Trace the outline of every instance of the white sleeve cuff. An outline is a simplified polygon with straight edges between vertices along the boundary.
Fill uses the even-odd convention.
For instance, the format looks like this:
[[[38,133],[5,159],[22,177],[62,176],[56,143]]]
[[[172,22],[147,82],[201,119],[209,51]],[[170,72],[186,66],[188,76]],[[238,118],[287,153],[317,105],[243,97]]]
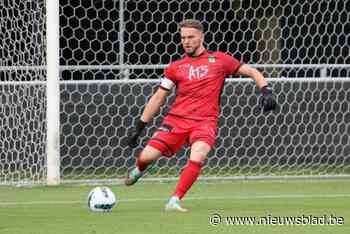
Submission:
[[[161,80],[160,86],[164,88],[169,90],[175,85],[173,81],[165,77]]]

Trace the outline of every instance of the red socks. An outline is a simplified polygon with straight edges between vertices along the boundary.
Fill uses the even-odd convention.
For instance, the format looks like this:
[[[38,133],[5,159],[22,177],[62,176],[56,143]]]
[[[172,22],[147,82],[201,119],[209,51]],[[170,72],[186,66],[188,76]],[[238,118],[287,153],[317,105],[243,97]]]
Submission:
[[[148,164],[149,163],[145,163],[140,160],[141,156],[141,155],[137,158],[136,165],[137,167],[140,171],[141,172],[145,170],[147,168]]]
[[[191,188],[193,184],[197,179],[200,173],[202,167],[202,163],[190,160],[189,160],[186,166],[183,170],[180,176],[179,181],[177,185],[176,190],[173,196],[177,196],[181,200],[186,193],[190,188]],[[142,172],[143,171],[147,168],[148,164],[139,159],[141,158],[140,155],[137,159],[136,164],[137,168]]]
[[[193,184],[197,179],[200,173],[202,167],[202,163],[189,160],[186,166],[183,170],[180,176],[179,181],[177,185],[176,190],[173,196],[177,196],[180,199],[184,196],[186,192],[190,189]]]

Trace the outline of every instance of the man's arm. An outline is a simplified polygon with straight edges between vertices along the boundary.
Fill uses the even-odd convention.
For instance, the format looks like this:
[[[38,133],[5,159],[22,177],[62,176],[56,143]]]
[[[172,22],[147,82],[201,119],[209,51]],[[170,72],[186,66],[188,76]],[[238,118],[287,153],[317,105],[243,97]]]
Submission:
[[[263,75],[256,69],[246,64],[244,64],[239,67],[237,74],[250,77],[256,82],[256,84],[259,88],[262,94],[262,95],[259,100],[259,104],[262,108],[264,111],[268,111],[273,110],[277,107],[277,103],[273,94],[272,88],[269,87],[267,82]]]
[[[257,85],[260,89],[268,85],[267,81],[266,80],[262,74],[256,69],[246,64],[244,64],[240,66],[237,72],[240,75],[251,77],[253,79],[254,79]]]
[[[133,148],[137,146],[138,145],[137,140],[140,135],[145,127],[146,127],[147,123],[151,121],[156,114],[159,113],[161,106],[165,103],[166,99],[170,92],[166,89],[158,88],[158,89],[153,96],[149,99],[143,112],[140,119],[136,122],[135,127],[129,132],[128,137],[128,145]]]
[[[165,103],[166,99],[169,94],[169,91],[161,88],[158,88],[158,89],[154,94],[149,100],[147,103],[145,108],[143,112],[140,120],[146,123],[150,122],[157,113],[159,113],[161,106]]]

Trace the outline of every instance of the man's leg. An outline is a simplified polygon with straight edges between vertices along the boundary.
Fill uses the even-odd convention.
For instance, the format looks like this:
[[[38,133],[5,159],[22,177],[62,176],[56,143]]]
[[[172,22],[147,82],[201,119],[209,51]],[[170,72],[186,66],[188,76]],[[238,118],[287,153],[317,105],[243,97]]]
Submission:
[[[175,154],[182,145],[186,139],[186,134],[182,133],[175,133],[171,131],[164,131],[160,130],[162,131],[157,131],[149,141],[144,149],[140,154],[136,162],[136,167],[129,172],[127,177],[124,183],[128,186],[132,185],[137,182],[140,177],[142,177],[148,165],[158,160],[162,156],[170,157]]]
[[[147,145],[141,152],[138,158],[137,159],[135,168],[128,172],[127,178],[125,180],[125,185],[129,186],[132,185],[137,182],[139,178],[141,178],[147,168],[149,164],[151,164],[156,161],[161,157],[162,153],[157,149],[151,146]]]
[[[175,191],[173,195],[167,204],[165,209],[168,211],[178,211],[185,212],[188,210],[181,207],[179,201],[183,198],[187,191],[191,188],[193,184],[197,179],[200,173],[203,164],[211,148],[209,144],[203,141],[197,141],[192,144],[190,158],[186,166],[183,170],[181,174]]]

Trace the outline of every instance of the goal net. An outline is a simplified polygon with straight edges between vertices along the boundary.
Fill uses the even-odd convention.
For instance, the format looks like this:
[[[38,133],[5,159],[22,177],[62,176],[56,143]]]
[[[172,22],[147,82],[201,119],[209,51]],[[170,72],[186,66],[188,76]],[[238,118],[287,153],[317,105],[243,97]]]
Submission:
[[[349,93],[350,83],[349,78],[333,80],[312,78],[302,79],[285,78],[272,82],[281,108],[277,113],[263,114],[257,106],[257,91],[252,83],[245,80],[238,81],[234,79],[226,81],[221,101],[221,113],[218,136],[215,148],[210,154],[202,173],[203,179],[243,177],[304,176],[332,176],[348,174],[350,169],[350,147],[348,143],[350,139],[350,97]],[[136,156],[156,129],[168,108],[163,108],[160,116],[155,119],[143,136],[140,147],[134,150],[126,146],[126,133],[140,115],[147,100],[157,87],[159,81],[135,80],[105,83],[65,84],[61,94],[64,110],[61,114],[62,133],[61,156],[62,175],[69,180],[84,179],[116,179],[125,176],[127,169],[135,164]],[[161,158],[148,174],[149,179],[176,177],[186,163],[189,153],[187,146],[171,159]],[[168,99],[168,104],[172,102],[174,95]]]
[[[232,77],[226,81],[221,98],[221,110],[217,142],[203,168],[202,179],[262,178],[295,177],[329,177],[346,176],[350,174],[350,92],[349,22],[350,1],[289,1],[285,0],[233,1],[228,0],[212,1],[159,0],[155,1],[113,0],[60,0],[59,16],[60,64],[60,162],[59,169],[61,182],[117,182],[124,177],[127,169],[135,163],[136,156],[156,129],[174,98],[174,93],[169,97],[166,105],[141,138],[143,144],[135,150],[126,147],[126,133],[140,115],[147,101],[157,87],[165,66],[183,56],[177,25],[183,18],[195,18],[202,21],[206,30],[205,45],[210,50],[219,50],[230,53],[244,63],[252,64],[268,77],[275,90],[280,109],[274,113],[264,114],[257,107],[258,92],[250,79]],[[0,41],[0,99],[1,103],[0,154],[0,184],[27,183],[46,183],[46,139],[47,135],[46,114],[47,101],[46,84],[46,38],[45,0],[32,1],[8,0],[0,2],[0,25],[2,37]],[[171,159],[161,158],[146,176],[150,180],[171,179],[176,178],[189,157],[189,147],[185,147]]]
[[[43,1],[31,1],[9,0],[0,2],[0,105],[0,184],[21,183],[41,183],[45,179],[46,173],[45,165],[46,159],[46,91],[45,82],[46,78],[45,61],[45,9]]]

